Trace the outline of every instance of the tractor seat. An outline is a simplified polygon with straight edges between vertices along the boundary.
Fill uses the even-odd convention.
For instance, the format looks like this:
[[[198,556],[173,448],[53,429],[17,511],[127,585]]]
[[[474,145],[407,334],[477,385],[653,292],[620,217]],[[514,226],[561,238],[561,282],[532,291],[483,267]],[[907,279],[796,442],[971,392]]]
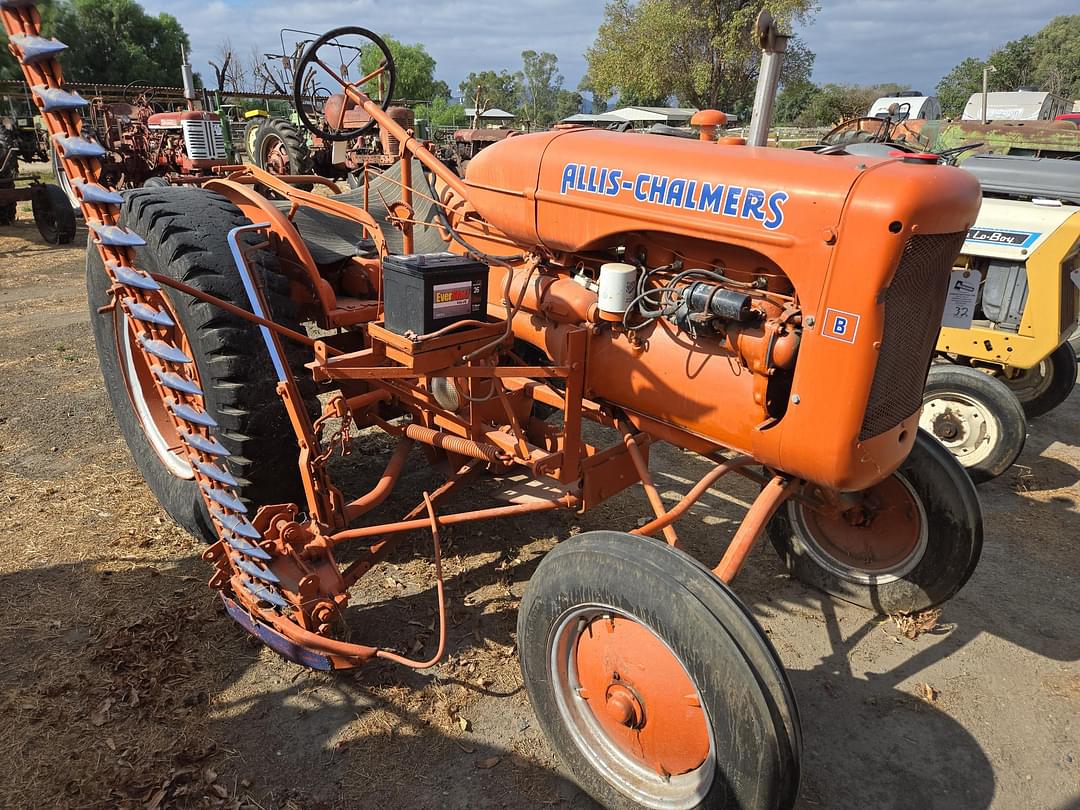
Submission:
[[[328,266],[355,257],[371,257],[375,255],[374,241],[364,237],[360,226],[356,222],[305,206],[299,206],[292,220],[318,266]],[[403,253],[403,233],[389,223],[387,204],[400,199],[401,165],[399,161],[382,173],[370,177],[368,212],[379,225],[390,253]],[[414,253],[432,253],[445,251],[448,245],[434,225],[437,221],[436,207],[427,197],[436,197],[419,161],[413,160],[414,220],[432,225],[414,224]],[[364,198],[363,186],[330,197],[335,200],[362,209]],[[291,206],[288,200],[273,202],[281,210],[287,213]]]

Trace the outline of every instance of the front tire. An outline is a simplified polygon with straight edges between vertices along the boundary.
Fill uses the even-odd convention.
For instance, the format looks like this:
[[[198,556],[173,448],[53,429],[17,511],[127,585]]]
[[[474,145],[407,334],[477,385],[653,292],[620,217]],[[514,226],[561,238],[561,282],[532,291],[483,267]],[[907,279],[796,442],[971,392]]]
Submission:
[[[738,808],[748,810],[791,807],[797,795],[801,746],[798,713],[780,661],[761,628],[732,592],[696,560],[656,540],[613,532],[592,532],[566,540],[544,558],[528,585],[518,616],[518,646],[523,676],[535,713],[549,740],[584,790],[608,808]]]
[[[32,197],[31,202],[33,217],[40,234],[46,243],[56,245],[69,244],[74,240],[77,228],[75,212],[71,207],[67,197],[60,187],[50,184],[43,184]]]
[[[1000,476],[1016,461],[1023,449],[1027,433],[1027,420],[1021,403],[1001,380],[972,367],[947,364],[936,364],[931,366],[924,392],[920,427],[943,444],[967,471],[972,480],[978,484]]]
[[[982,548],[982,521],[979,501],[972,481],[947,449],[921,429],[908,457],[895,474],[860,494],[858,502],[842,501],[832,510],[812,510],[803,500],[791,499],[774,517],[767,527],[767,535],[793,577],[822,591],[882,614],[908,613],[931,608],[949,599],[964,585],[976,567]]]
[[[1029,418],[1034,418],[1045,414],[1057,407],[1069,397],[1077,382],[1077,354],[1072,344],[1066,341],[1031,369],[1017,370],[1011,374],[1005,373],[999,378],[1015,395]]]
[[[264,122],[258,130],[255,143],[255,163],[261,168],[275,175],[303,175],[312,173],[312,159],[305,134],[290,122],[279,118],[273,118]]]
[[[276,392],[276,377],[258,327],[195,298],[164,288],[171,318],[182,327],[183,335],[176,345],[195,360],[197,382],[205,393],[205,408],[221,425],[214,435],[232,453],[227,465],[240,484],[236,493],[249,504],[304,503],[297,464],[298,450],[285,408]],[[148,486],[171,517],[192,534],[210,542],[217,539],[176,434],[152,383],[146,357],[135,345],[121,307],[98,311],[109,302],[109,281],[96,248],[88,246],[87,283],[90,312],[101,369],[119,427]],[[241,279],[231,259],[226,235],[232,228],[249,222],[222,196],[195,188],[171,187],[167,189],[139,189],[127,193],[119,223],[139,234],[148,244],[136,251],[138,267],[148,272],[163,274],[241,307],[248,306]],[[252,271],[261,282],[274,319],[302,332],[294,317],[285,279],[275,273],[271,257],[261,252],[252,253]],[[307,359],[301,349],[290,355],[290,364],[297,369]],[[247,233],[246,240],[253,244],[258,237]]]

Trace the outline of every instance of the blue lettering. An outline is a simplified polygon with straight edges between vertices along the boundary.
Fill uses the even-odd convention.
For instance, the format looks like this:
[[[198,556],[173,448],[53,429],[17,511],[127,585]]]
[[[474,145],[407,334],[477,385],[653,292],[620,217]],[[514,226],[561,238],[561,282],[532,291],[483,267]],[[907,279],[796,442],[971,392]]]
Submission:
[[[742,218],[752,218],[759,221],[764,221],[766,217],[765,213],[763,209],[765,204],[766,198],[764,191],[754,188],[749,188],[744,192],[740,216]]]
[[[610,170],[607,176],[607,183],[604,192],[607,196],[614,196],[618,194],[620,189],[620,183],[622,174],[621,170]]]
[[[681,178],[675,178],[669,184],[666,197],[664,204],[670,206],[680,207],[682,203],[682,199],[684,194],[687,181]]]
[[[723,210],[724,215],[733,217],[738,216],[738,209],[739,201],[742,191],[742,187],[736,186],[729,186],[725,199]]]
[[[696,180],[691,179],[688,184],[686,193],[682,205],[682,207],[693,210],[696,206],[695,200],[694,198],[697,182]]]
[[[606,168],[601,168],[598,176],[596,193],[601,194],[606,194],[605,190],[607,175],[609,170]]]
[[[635,199],[641,202],[645,202],[647,199],[647,194],[644,187],[647,182],[651,179],[651,175],[647,174],[639,174],[634,182],[634,193]]]
[[[788,193],[783,191],[779,191],[773,193],[769,198],[768,203],[769,217],[764,223],[764,227],[770,230],[774,230],[778,228],[782,225],[784,218],[784,213],[781,206],[789,199]]]
[[[846,334],[848,322],[847,318],[842,316],[836,315],[834,321],[833,332],[837,335],[842,335]]]
[[[593,166],[589,168],[588,177],[586,186],[586,190],[592,193],[598,193],[598,187],[595,182],[597,173],[597,167]]]
[[[585,191],[586,189],[584,184],[587,167],[581,163],[578,167],[577,177],[576,178],[575,189],[581,191]]]
[[[567,190],[573,187],[574,180],[577,168],[577,164],[573,163],[568,163],[564,168],[562,176],[560,194],[566,194]]]
[[[663,204],[665,191],[669,181],[667,177],[653,176],[647,202]]]
[[[724,184],[718,184],[714,185],[708,182],[703,182],[701,188],[700,196],[697,207],[698,211],[710,210],[714,213],[719,213],[725,188]]]

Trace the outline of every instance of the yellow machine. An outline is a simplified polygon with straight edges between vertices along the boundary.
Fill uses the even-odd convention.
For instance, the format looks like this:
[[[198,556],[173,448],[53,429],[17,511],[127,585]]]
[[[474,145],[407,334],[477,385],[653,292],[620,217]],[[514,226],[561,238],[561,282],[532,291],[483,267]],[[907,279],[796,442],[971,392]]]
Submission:
[[[982,155],[966,160],[962,166],[976,174],[983,186],[984,198],[977,222],[968,235],[952,279],[937,350],[938,355],[927,384],[921,423],[952,451],[978,482],[1002,474],[1020,454],[1026,434],[1026,419],[1047,413],[1068,397],[1077,379],[1077,359],[1069,338],[1076,329],[1080,299],[1080,164],[1059,160]]]

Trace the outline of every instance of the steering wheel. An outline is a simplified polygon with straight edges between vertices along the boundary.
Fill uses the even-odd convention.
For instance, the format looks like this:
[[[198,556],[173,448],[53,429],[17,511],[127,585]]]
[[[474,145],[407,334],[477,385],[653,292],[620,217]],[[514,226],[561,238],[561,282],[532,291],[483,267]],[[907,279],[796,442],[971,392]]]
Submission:
[[[396,70],[391,52],[385,42],[374,32],[361,27],[345,26],[329,31],[311,43],[294,68],[293,100],[300,122],[310,131],[328,141],[346,141],[354,139],[375,127],[377,122],[373,119],[358,128],[338,130],[329,128],[324,119],[321,125],[316,125],[309,116],[304,102],[305,86],[316,77],[315,71],[320,69],[345,89],[353,89],[372,97],[371,93],[364,93],[363,86],[377,79],[381,98],[374,98],[383,110],[387,109],[392,98],[396,77]],[[360,37],[373,43],[381,52],[382,60],[376,69],[351,83],[346,77],[349,67],[360,64],[363,49],[354,45],[347,45],[334,40],[350,35]],[[332,68],[318,52],[324,47],[329,51],[334,51],[339,68]],[[389,78],[384,82],[384,76]]]

